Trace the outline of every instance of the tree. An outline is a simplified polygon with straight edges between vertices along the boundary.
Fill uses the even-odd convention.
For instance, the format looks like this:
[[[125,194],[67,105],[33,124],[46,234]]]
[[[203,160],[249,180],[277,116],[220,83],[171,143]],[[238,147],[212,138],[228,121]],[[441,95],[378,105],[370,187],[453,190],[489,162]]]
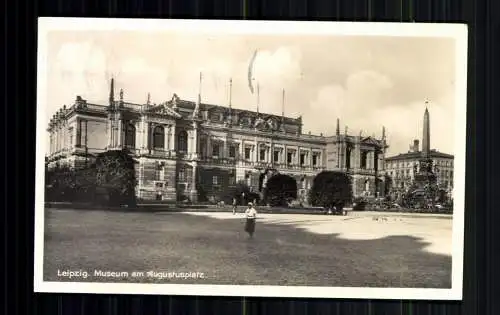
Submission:
[[[297,198],[297,184],[296,180],[292,177],[284,174],[277,174],[268,179],[264,192],[263,198],[265,202],[272,206],[287,206],[290,201]]]
[[[136,185],[135,170],[135,161],[131,156],[127,150],[116,150],[114,151],[108,151],[98,154],[95,164],[96,170],[96,188],[107,193],[108,204],[115,206],[125,205],[132,207],[136,205],[136,198],[135,189]]]
[[[309,197],[310,203],[314,206],[320,206],[326,208],[334,208],[338,211],[341,211],[346,204],[352,200],[352,192],[351,177],[346,173],[334,171],[323,171],[314,178],[312,186],[309,192]]]

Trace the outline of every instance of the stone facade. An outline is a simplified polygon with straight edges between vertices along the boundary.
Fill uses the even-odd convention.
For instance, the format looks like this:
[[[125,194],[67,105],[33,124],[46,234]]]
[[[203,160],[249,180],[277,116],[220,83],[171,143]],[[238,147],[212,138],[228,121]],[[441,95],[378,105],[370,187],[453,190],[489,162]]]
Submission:
[[[261,175],[266,169],[273,169],[296,178],[300,195],[306,196],[316,174],[324,170],[334,170],[347,172],[353,176],[353,189],[355,196],[384,196],[383,185],[375,186],[375,178],[383,179],[385,152],[387,147],[384,131],[381,139],[341,133],[338,119],[336,134],[331,136],[304,134],[302,130],[302,119],[268,114],[222,106],[201,103],[199,96],[196,102],[183,100],[174,94],[171,100],[158,104],[136,104],[124,102],[122,90],[118,101],[114,97],[114,87],[112,82],[109,104],[105,105],[91,104],[78,96],[73,105],[61,109],[53,117],[49,125],[50,145],[47,161],[49,167],[65,164],[75,167],[82,167],[92,161],[92,156],[106,150],[129,148],[137,161],[137,196],[142,199],[154,200],[189,199],[193,201],[204,201],[219,194],[230,186],[242,181],[248,184],[253,191],[258,192]]]

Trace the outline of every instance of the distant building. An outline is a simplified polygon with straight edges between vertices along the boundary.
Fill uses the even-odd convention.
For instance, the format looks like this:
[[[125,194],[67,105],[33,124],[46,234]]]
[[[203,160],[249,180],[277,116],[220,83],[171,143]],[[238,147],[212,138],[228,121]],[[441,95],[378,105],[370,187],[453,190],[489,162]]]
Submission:
[[[410,150],[406,153],[402,153],[395,156],[385,158],[385,173],[392,179],[391,197],[397,199],[410,188],[415,179],[415,175],[420,172],[420,162],[425,152],[421,151],[419,147],[419,140],[414,140],[413,145],[410,146]],[[432,162],[433,171],[436,176],[438,187],[446,192],[450,195],[453,190],[454,166],[454,156],[431,149],[426,155]],[[429,143],[430,135],[424,137],[425,143]]]
[[[52,118],[49,125],[50,147],[47,158],[49,168],[59,165],[81,168],[92,159],[93,155],[108,150],[129,149],[138,162],[136,171],[138,182],[136,191],[139,198],[165,200],[187,197],[194,201],[207,200],[243,180],[252,190],[257,191],[262,183],[263,175],[268,168],[294,177],[297,181],[300,195],[306,196],[315,175],[324,170],[336,170],[351,173],[353,180],[353,191],[355,196],[383,196],[384,159],[387,146],[384,131],[381,139],[356,135],[341,134],[338,119],[336,134],[331,136],[303,134],[302,117],[294,118],[232,108],[229,101],[229,107],[202,103],[200,94],[197,102],[182,100],[175,93],[171,100],[158,104],[151,104],[149,100],[144,104],[134,104],[123,101],[123,90],[118,101],[114,96],[114,82],[112,79],[108,105],[92,104],[78,96],[74,104],[59,110]]]

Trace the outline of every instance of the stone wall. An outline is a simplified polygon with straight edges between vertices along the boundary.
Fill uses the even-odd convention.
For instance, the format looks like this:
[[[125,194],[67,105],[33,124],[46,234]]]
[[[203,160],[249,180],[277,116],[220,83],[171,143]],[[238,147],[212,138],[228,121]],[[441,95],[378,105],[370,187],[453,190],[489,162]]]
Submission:
[[[136,177],[138,182],[138,186],[136,190],[136,193],[139,198],[147,200],[154,200],[158,199],[165,200],[176,200],[177,196],[176,191],[176,161],[172,160],[160,160],[141,158],[139,162],[136,166]],[[156,177],[156,170],[158,161],[163,163],[164,175],[161,181]]]

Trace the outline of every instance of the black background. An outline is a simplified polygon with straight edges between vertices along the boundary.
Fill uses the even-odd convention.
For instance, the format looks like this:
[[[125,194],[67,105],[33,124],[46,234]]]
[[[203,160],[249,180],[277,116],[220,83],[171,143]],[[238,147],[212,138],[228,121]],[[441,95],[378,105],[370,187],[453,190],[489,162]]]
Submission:
[[[499,174],[498,147],[500,73],[500,0],[464,0],[266,0],[197,0],[144,1],[108,0],[28,1],[4,0],[4,82],[3,104],[5,189],[3,221],[5,266],[1,273],[4,279],[4,292],[3,314],[73,314],[120,314],[271,314],[459,314],[468,315],[500,314],[499,269],[499,204],[497,195]],[[455,302],[423,301],[394,301],[364,300],[361,295],[358,300],[328,300],[306,299],[140,296],[52,294],[33,294],[33,287],[35,130],[36,114],[36,25],[38,16],[161,18],[247,19],[353,21],[448,22],[468,23],[469,28],[468,102],[465,249],[464,276],[464,300]]]

